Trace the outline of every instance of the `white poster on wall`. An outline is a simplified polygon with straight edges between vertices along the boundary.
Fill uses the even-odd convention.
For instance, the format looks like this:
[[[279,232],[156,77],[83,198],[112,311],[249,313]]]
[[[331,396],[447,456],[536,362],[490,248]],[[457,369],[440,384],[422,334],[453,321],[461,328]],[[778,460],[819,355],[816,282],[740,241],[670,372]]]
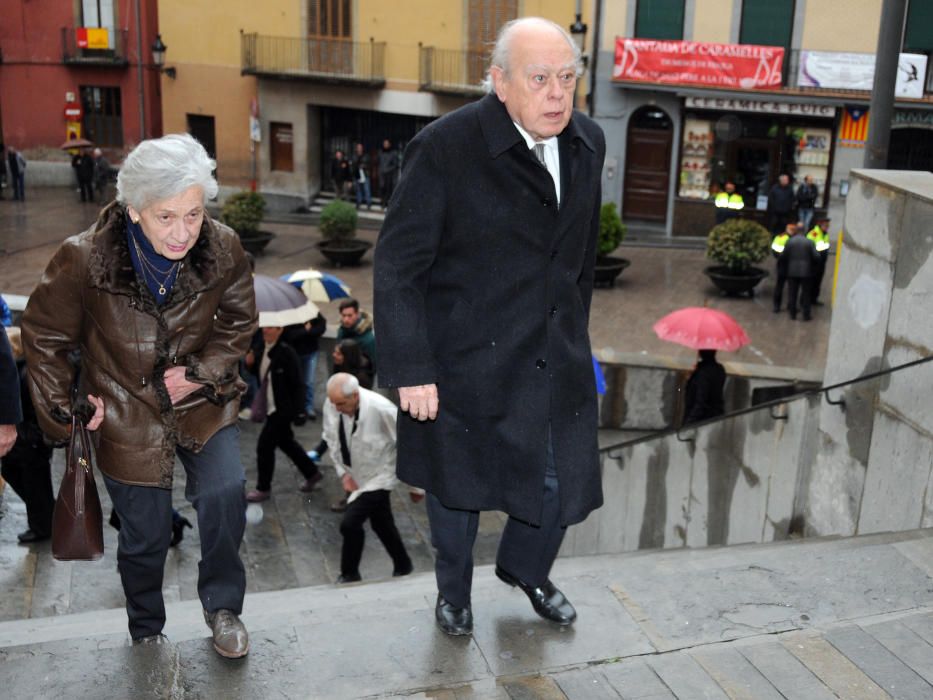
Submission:
[[[875,60],[875,54],[812,51],[801,51],[798,73],[798,87],[809,87],[845,89],[871,91],[873,87]],[[927,67],[927,55],[902,53],[899,58],[895,93],[896,97],[922,98],[924,93],[924,83]]]

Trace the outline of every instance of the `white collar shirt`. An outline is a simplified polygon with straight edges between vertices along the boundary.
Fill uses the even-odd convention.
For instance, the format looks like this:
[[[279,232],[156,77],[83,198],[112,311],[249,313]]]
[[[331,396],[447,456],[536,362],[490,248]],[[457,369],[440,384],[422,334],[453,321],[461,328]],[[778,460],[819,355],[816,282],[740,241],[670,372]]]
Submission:
[[[551,137],[542,141],[537,141],[525,130],[518,123],[513,121],[513,123],[525,141],[530,151],[537,144],[544,144],[544,158],[546,167],[552,178],[554,184],[557,201],[559,205],[561,201],[560,168],[560,163],[558,145],[558,140],[556,136]]]
[[[329,399],[324,403],[323,435],[338,476],[350,473],[359,488],[348,497],[351,503],[360,493],[379,490],[391,490],[397,485],[396,470],[396,434],[397,410],[394,404],[380,394],[360,388],[360,399],[357,419],[340,413]],[[339,427],[342,420],[351,464],[344,465],[339,436]]]

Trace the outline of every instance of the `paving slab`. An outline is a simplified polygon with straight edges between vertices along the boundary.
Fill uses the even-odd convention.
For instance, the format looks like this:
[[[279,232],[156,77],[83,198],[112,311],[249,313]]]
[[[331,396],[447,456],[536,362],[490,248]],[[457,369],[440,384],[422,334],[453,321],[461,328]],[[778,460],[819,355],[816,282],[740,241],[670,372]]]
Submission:
[[[691,655],[716,682],[731,700],[784,700],[784,696],[736,649],[729,646],[718,645],[709,647],[703,647],[692,651]]]
[[[933,697],[933,687],[924,680],[868,633],[853,625],[829,631],[826,635],[826,640],[844,654],[878,685],[896,700],[928,700]]]
[[[682,652],[672,653],[649,658],[648,663],[663,682],[679,700],[729,700],[724,691],[689,654]]]
[[[833,646],[814,631],[785,635],[781,640],[785,647],[793,654],[837,696],[851,700],[890,700],[890,696]]]
[[[599,672],[597,667],[584,667],[554,674],[550,677],[555,681],[568,700],[618,700],[619,695],[608,681]]]
[[[835,695],[815,675],[781,644],[777,640],[758,644],[739,645],[736,649],[788,700],[835,700]]]
[[[599,667],[599,672],[610,684],[623,700],[674,700],[675,696],[651,666],[642,659],[636,659],[604,664]]]
[[[901,661],[908,666],[933,687],[933,647],[901,621],[894,620],[872,625],[863,625],[862,629],[873,637]]]

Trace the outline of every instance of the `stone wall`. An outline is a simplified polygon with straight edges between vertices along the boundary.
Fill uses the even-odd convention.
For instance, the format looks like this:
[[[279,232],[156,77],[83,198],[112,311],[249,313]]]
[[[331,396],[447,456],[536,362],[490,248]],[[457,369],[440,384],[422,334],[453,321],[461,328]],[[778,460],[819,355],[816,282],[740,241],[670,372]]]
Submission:
[[[854,170],[846,203],[845,232],[824,382],[829,384],[931,355],[933,340],[933,174],[917,172]],[[819,452],[807,484],[807,534],[855,534],[933,526],[933,413],[930,409],[930,396],[933,391],[933,362],[873,382],[854,385],[841,393],[845,407],[824,404],[820,412]]]

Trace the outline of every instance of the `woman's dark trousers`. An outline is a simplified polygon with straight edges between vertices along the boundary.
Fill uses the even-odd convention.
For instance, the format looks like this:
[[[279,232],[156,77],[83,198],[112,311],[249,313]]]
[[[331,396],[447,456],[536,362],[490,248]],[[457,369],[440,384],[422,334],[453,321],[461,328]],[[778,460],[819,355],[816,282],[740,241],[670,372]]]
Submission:
[[[304,449],[295,439],[290,418],[281,417],[278,413],[273,413],[267,417],[257,443],[257,491],[270,491],[275,467],[275,449],[279,448],[288,456],[307,480],[318,472],[317,466],[307,455]]]

